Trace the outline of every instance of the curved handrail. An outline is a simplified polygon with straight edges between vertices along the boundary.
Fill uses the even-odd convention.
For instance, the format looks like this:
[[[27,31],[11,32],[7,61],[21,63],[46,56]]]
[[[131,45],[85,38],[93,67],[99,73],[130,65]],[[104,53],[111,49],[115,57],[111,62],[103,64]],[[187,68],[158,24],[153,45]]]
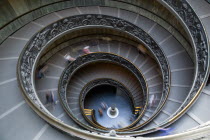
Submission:
[[[195,60],[196,64],[195,63],[196,68],[195,73],[196,73],[194,78],[193,85],[186,99],[183,103],[177,110],[174,114],[173,114],[166,120],[157,127],[166,127],[174,122],[184,114],[193,104],[198,98],[207,81],[209,73],[209,69],[210,60],[209,62],[210,54],[209,56],[210,49],[209,51],[210,44],[208,39],[208,35],[207,35],[202,23],[192,8],[186,0],[157,0],[161,3],[167,8],[177,15],[177,17],[181,22],[184,26],[188,34],[192,44],[195,53],[196,61]],[[129,134],[133,135],[138,135],[141,133],[147,133],[151,132],[156,131],[154,127],[149,130],[139,131],[129,133]]]
[[[80,16],[75,16],[63,19],[56,22],[50,25],[43,29],[35,35],[32,38],[25,47],[22,52],[19,59],[17,69],[19,82],[23,91],[26,96],[28,100],[30,100],[32,104],[36,104],[35,109],[45,112],[45,115],[49,115],[52,120],[55,119],[50,113],[46,111],[46,110],[37,97],[35,88],[34,87],[34,70],[38,62],[37,61],[40,57],[43,50],[54,40],[58,38],[63,34],[71,31],[80,27],[91,27],[95,26],[100,27],[112,28],[123,31],[133,36],[144,44],[152,52],[153,52],[158,61],[159,65],[161,65],[163,76],[164,83],[163,86],[163,94],[164,104],[169,92],[170,76],[169,68],[168,63],[164,54],[155,41],[145,32],[136,26],[126,21],[116,18],[110,16],[98,15],[78,15]],[[63,123],[59,123],[60,126],[64,125]],[[161,104],[160,109],[164,106]],[[43,118],[47,118],[43,115],[42,116]],[[53,124],[55,126],[59,124]]]
[[[195,54],[196,60],[196,72],[194,80],[193,85],[186,99],[177,111],[169,118],[167,122],[161,124],[161,125],[166,126],[167,126],[172,123],[183,115],[193,104],[196,100],[200,94],[207,80],[209,73],[209,62],[210,64],[209,57],[210,59],[209,52],[210,52],[209,47],[210,46],[208,38],[205,30],[202,23],[192,8],[186,0],[179,0],[175,1],[171,0],[159,0],[159,2],[166,6],[169,10],[177,15],[177,18],[181,21],[189,35],[189,37],[191,40],[194,51],[196,55]]]
[[[95,110],[92,110],[91,114],[92,112],[92,115],[91,116],[94,123],[100,126],[100,125],[97,121],[95,117]]]
[[[52,54],[54,54],[61,50],[62,49],[66,48],[64,47],[62,47],[58,49],[57,47],[56,47],[52,49],[52,53],[51,51],[46,54],[47,57],[44,56],[44,60],[42,60],[42,63],[46,61],[47,58],[48,60],[50,56],[51,58]],[[141,127],[147,123],[149,122],[147,121],[151,121],[155,116],[153,116],[150,118],[145,122],[137,126],[139,127],[135,129],[138,129],[140,127]],[[90,36],[86,36],[84,39],[83,36],[82,35],[82,40],[83,40],[87,39],[85,40],[90,40],[90,37],[89,39]],[[71,39],[69,39],[73,41],[67,43],[69,47],[70,43],[71,45],[75,43],[74,38],[73,40]],[[134,123],[133,123],[126,128],[128,128],[132,126],[136,123],[138,123],[136,122]],[[66,42],[63,42],[59,45],[63,46],[61,44]],[[137,42],[133,42],[133,43],[137,43],[138,44]],[[155,111],[154,110],[155,113],[154,114],[157,112]]]
[[[52,54],[53,51],[53,55],[54,54],[61,50],[62,49],[64,48],[62,47],[59,49],[58,50],[56,46],[55,48],[53,48],[52,52],[48,52],[46,56],[47,56],[43,61],[42,59],[42,63],[46,61],[46,59],[50,59],[49,58]],[[141,127],[145,125],[147,125],[145,124],[152,120],[155,116],[154,115],[151,117],[145,122],[139,125],[138,126],[136,129],[140,129],[138,128]],[[73,39],[69,39],[73,41],[69,42],[68,43],[68,47],[70,44],[74,44],[75,43],[74,39],[72,40]],[[81,40],[86,40],[84,39],[88,40],[91,38],[87,38],[91,36],[87,36],[83,39]],[[132,126],[136,123],[138,122],[136,122],[132,124],[127,127],[125,127],[128,128]],[[159,109],[157,109],[153,112],[159,112],[157,110]],[[137,42],[133,42],[133,43],[137,43],[138,44]],[[63,43],[62,41],[61,45]],[[124,127],[123,129],[126,129]],[[120,129],[119,131],[121,131]],[[124,131],[126,130],[123,130]]]
[[[101,128],[105,130],[109,130],[107,128],[99,124],[96,120],[95,115],[94,116],[95,110],[93,109],[86,109],[90,111],[88,112],[89,114],[88,115],[89,117],[86,116],[85,113],[83,115],[84,117],[87,121],[88,122],[92,125],[96,127],[97,128],[101,129]],[[84,111],[83,109],[82,114]]]
[[[125,85],[118,81],[113,79],[107,78],[99,78],[95,79],[89,82],[85,85],[80,93],[79,99],[80,107],[82,111],[82,113],[85,118],[88,122],[92,123],[86,115],[84,111],[84,100],[88,92],[95,87],[101,85],[110,85],[120,89],[124,91],[127,96],[129,97],[133,110],[134,110],[134,109],[136,105],[133,97],[131,93],[126,87]],[[96,118],[95,121],[97,122]]]
[[[139,120],[145,111],[146,106],[147,108],[148,91],[148,87],[145,79],[140,70],[134,66],[131,62],[117,55],[109,53],[98,52],[94,52],[94,53],[87,54],[79,57],[74,61],[69,64],[64,70],[60,78],[58,90],[59,97],[63,106],[73,120],[74,120],[80,125],[86,127],[84,128],[88,128],[90,126],[85,126],[80,122],[79,122],[72,112],[69,106],[68,106],[66,94],[67,88],[70,81],[70,80],[76,71],[77,71],[83,67],[91,63],[102,62],[110,63],[114,63],[118,65],[122,66],[128,70],[132,73],[133,73],[140,83],[141,87],[142,87],[143,93],[144,98],[143,103],[144,108],[141,113],[136,120],[137,121]],[[104,128],[99,127],[102,129]]]

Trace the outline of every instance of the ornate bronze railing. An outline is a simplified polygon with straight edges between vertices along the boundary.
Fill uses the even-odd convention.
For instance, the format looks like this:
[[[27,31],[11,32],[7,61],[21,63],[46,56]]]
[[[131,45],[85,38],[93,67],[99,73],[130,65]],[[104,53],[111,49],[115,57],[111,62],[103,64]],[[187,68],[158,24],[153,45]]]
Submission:
[[[148,94],[148,89],[146,81],[140,70],[127,60],[121,57],[110,53],[105,53],[99,52],[97,53],[93,53],[85,55],[79,57],[74,61],[69,64],[64,70],[60,78],[58,91],[61,102],[65,109],[73,120],[75,120],[79,125],[84,126],[81,122],[78,122],[77,118],[76,118],[68,105],[66,94],[68,85],[74,73],[83,67],[89,64],[94,63],[101,62],[112,63],[116,64],[125,68],[133,74],[135,75],[141,86],[142,90],[143,96],[143,108],[144,108],[141,113],[136,120],[135,123],[140,119],[144,112],[147,106]],[[82,101],[83,97],[82,97],[80,101]],[[88,90],[88,88],[86,88],[84,89]],[[83,91],[82,93],[83,93],[87,91]],[[87,127],[89,126],[85,126],[85,128]],[[102,129],[104,128],[99,127]],[[82,109],[81,112],[83,109],[82,107]]]
[[[194,82],[192,87],[186,99],[177,111],[172,115],[171,116],[169,120],[161,125],[166,126],[170,124],[176,120],[184,114],[196,100],[200,94],[207,80],[209,72],[209,42],[204,28],[203,27],[202,23],[192,8],[186,0],[176,0],[178,1],[170,0],[158,0],[164,5],[174,13],[175,13],[177,17],[182,23],[185,27],[185,28],[188,33],[194,50],[196,62],[195,66],[196,66]]]
[[[157,127],[165,127],[173,123],[174,122],[184,114],[193,104],[199,96],[207,81],[209,73],[209,41],[205,30],[203,27],[202,23],[192,8],[186,0],[157,0],[161,3],[167,8],[177,15],[177,17],[182,23],[185,27],[186,30],[189,35],[194,51],[195,55],[195,67],[196,67],[195,71],[195,75],[193,85],[186,99],[177,111],[173,114],[166,120]],[[133,135],[135,135],[143,133],[149,133],[157,130],[154,128],[146,130],[133,132],[129,132],[128,134]]]
[[[62,47],[62,42],[61,45],[60,43],[61,47],[58,46],[54,48],[48,52],[47,51],[46,57],[45,55],[43,59],[41,59],[41,64],[42,64],[48,60],[53,54],[55,54],[62,49],[66,48],[64,47]],[[78,38],[77,37],[73,39],[70,40],[72,41],[68,40],[70,42],[66,43],[68,42],[63,42],[68,44],[66,45],[69,46],[71,44],[72,47],[75,42],[76,44],[75,39],[78,40],[78,39],[80,40],[84,40],[82,41],[94,39],[96,37],[97,39],[101,39],[100,38],[99,36],[92,36],[88,35],[89,36],[85,36],[81,38],[80,37]],[[135,128],[138,129],[138,128],[143,126],[154,118],[155,117],[154,115],[145,122],[139,125],[138,123],[138,127]],[[138,44],[138,42],[132,42],[132,45],[137,46]],[[134,124],[130,125],[127,127],[128,129],[129,128],[133,126]],[[156,114],[156,111],[154,111],[154,114]],[[116,38],[116,36],[113,37]],[[126,129],[124,127],[123,129]],[[95,37],[93,38],[91,37]],[[125,41],[124,39],[123,41]],[[113,41],[113,38],[112,39]],[[126,130],[123,130],[124,131]]]
[[[111,28],[117,30],[119,30],[131,35],[143,43],[153,53],[159,64],[161,68],[163,75],[163,90],[161,102],[162,103],[158,108],[159,111],[163,106],[168,96],[169,91],[170,79],[169,65],[164,54],[155,41],[144,31],[138,27],[126,21],[114,17],[102,15],[78,15],[80,16],[75,16],[63,19],[56,22],[50,25],[43,29],[34,36],[29,42],[23,50],[19,59],[18,64],[18,79],[25,96],[32,107],[37,110],[38,114],[44,118],[49,115],[53,121],[55,119],[45,108],[41,103],[38,98],[34,86],[35,68],[42,53],[47,47],[52,42],[68,32],[81,28],[95,28],[93,27],[102,28]],[[63,127],[63,123],[59,121],[59,128]],[[153,115],[157,115],[158,111]],[[58,124],[54,124],[58,126]]]
[[[100,79],[96,79],[89,82],[85,85],[80,94],[79,98],[80,98],[79,100],[81,111],[86,120],[90,123],[92,123],[92,119],[91,121],[86,115],[84,111],[85,107],[84,106],[84,101],[86,96],[89,91],[95,87],[102,85],[109,85],[121,90],[122,92],[123,90],[125,94],[128,98],[130,102],[131,107],[132,105],[132,110],[134,110],[136,106],[139,106],[139,104],[135,103],[134,97],[133,96],[131,92],[127,89],[125,85],[124,85],[118,81],[113,79],[107,78],[98,78]],[[96,118],[95,121],[97,122]]]
[[[174,122],[184,114],[193,104],[196,100],[200,94],[205,85],[208,78],[209,72],[209,41],[205,30],[203,27],[202,23],[192,8],[186,0],[157,0],[161,3],[167,8],[177,15],[177,17],[182,23],[184,25],[187,32],[191,41],[194,50],[195,56],[195,68],[196,66],[195,72],[195,76],[194,80],[193,85],[186,99],[177,111],[173,114],[166,120],[157,127],[165,127],[173,123]],[[126,134],[134,135],[153,132],[154,131],[156,131],[156,128],[150,128],[152,129],[145,130],[141,130],[133,132],[129,132]]]
[[[54,48],[48,52],[47,52],[46,56],[43,57],[43,59],[41,59],[41,62],[42,64],[48,60],[52,55],[56,53],[62,49],[66,48],[62,46],[64,45],[62,45],[63,43],[60,44],[60,45]],[[89,35],[90,36],[85,36],[81,38],[79,37],[78,39],[77,37],[73,39],[70,40],[72,41],[68,40],[69,42],[67,43],[68,42],[63,42],[65,43],[69,46],[71,44],[72,47],[75,42],[76,44],[75,39],[78,40],[84,40],[82,41],[94,39],[95,37],[98,38],[96,39],[100,39],[100,37],[98,36],[91,36]],[[139,127],[137,128],[141,127],[147,123],[147,122],[152,120],[153,118],[152,116],[149,120],[144,123],[143,123],[137,126]],[[139,44],[136,42],[132,42],[132,45],[136,46]],[[133,124],[128,126],[127,128],[132,127],[136,122],[134,123]],[[154,111],[154,115],[156,112],[157,111]],[[113,37],[116,38],[116,36]],[[93,37],[94,37],[94,38],[91,38]],[[124,39],[123,41],[125,41]],[[62,47],[59,47],[60,46]],[[142,108],[141,109],[142,111]]]
[[[95,117],[95,110],[93,109],[85,109],[83,108],[84,109],[80,112],[82,113],[84,118],[85,118],[88,123],[97,128],[101,129],[108,130],[107,128],[103,126],[98,123]],[[80,104],[80,108],[82,108],[81,106],[81,102]]]

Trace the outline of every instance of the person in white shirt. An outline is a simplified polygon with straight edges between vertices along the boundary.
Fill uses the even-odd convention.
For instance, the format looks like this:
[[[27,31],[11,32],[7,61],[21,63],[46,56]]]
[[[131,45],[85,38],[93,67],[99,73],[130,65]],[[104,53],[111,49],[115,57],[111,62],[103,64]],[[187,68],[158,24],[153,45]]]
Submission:
[[[74,59],[76,58],[71,57],[69,53],[67,53],[64,57],[68,62],[69,63],[77,59]]]
[[[87,47],[84,47],[82,51],[83,51],[84,55],[85,54],[93,53],[89,50],[89,46],[85,46]]]
[[[153,107],[155,105],[156,101],[156,95],[152,94],[149,100],[149,104],[148,102],[149,106],[149,107]]]

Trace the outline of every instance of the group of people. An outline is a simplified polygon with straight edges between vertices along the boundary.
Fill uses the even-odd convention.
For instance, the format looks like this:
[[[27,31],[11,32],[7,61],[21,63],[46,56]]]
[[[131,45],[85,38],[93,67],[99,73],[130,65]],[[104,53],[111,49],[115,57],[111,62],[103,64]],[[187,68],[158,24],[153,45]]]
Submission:
[[[107,110],[108,109],[108,105],[104,102],[101,102],[100,107],[101,108],[98,108],[99,115],[102,116],[103,116],[103,111]]]
[[[48,70],[48,65],[44,64],[40,66],[37,71],[36,77],[39,79],[40,79],[44,78],[46,73]],[[73,57],[69,54],[71,53],[67,53],[64,57],[65,61],[66,59],[68,63],[72,62],[73,61],[77,59]],[[87,46],[82,49],[83,54],[88,54],[93,53],[89,50],[89,46]]]
[[[43,65],[39,67],[37,74],[37,78],[40,79],[44,78],[45,76],[45,74],[48,70],[48,65]],[[46,93],[46,104],[57,104],[57,102],[54,95],[52,91],[50,91]],[[101,102],[99,109],[98,107],[98,112],[100,116],[103,116],[103,112],[107,110],[108,109],[108,105],[104,102]],[[170,134],[173,129],[171,128],[157,128],[161,133],[162,131],[161,136],[162,136]],[[144,56],[148,54],[148,52],[146,48],[142,45],[140,43],[137,47],[138,51]],[[69,63],[75,60],[77,59],[75,58],[70,55],[70,53],[67,53],[64,57],[65,61],[66,59],[68,63]],[[149,101],[149,106],[151,107],[155,105],[157,98],[155,95],[152,95]],[[83,54],[88,54],[93,53],[89,50],[89,46],[86,46],[81,50]],[[134,115],[130,117],[130,121],[134,121],[136,117],[136,115]],[[124,127],[124,124],[121,122],[119,122],[118,127]],[[210,80],[208,80],[208,83],[210,83]],[[114,125],[113,127],[115,127]]]
[[[47,72],[48,68],[48,66],[47,65],[43,65],[39,67],[41,68],[38,69],[37,76],[38,79],[41,79],[45,77],[45,73]],[[137,47],[137,48],[139,52],[140,53],[145,56],[145,55],[149,53],[148,52],[147,50],[143,45],[139,44]],[[77,59],[73,57],[69,54],[71,53],[67,53],[64,57],[65,60],[69,63],[75,60]],[[85,47],[81,50],[79,51],[82,51],[83,54],[88,54],[92,53],[89,48],[91,47],[87,46]]]
[[[67,59],[68,64],[69,63],[73,61],[77,59],[73,57],[69,54],[71,53],[67,53],[64,57],[66,61]],[[89,50],[89,46],[87,46],[83,48],[82,51],[83,54],[88,54],[93,53]]]

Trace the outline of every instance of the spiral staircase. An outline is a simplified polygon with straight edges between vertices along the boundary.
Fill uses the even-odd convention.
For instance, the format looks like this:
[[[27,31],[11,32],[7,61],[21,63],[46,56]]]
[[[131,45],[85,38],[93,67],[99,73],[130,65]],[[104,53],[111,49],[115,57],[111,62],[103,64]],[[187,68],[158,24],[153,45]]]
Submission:
[[[205,139],[210,139],[210,127],[209,123],[210,111],[208,107],[210,99],[209,72],[209,50],[210,44],[209,40],[210,30],[210,0],[104,0],[49,0],[45,1],[29,0],[5,0],[0,3],[0,44],[0,140],[49,140],[106,139]],[[39,72],[45,68],[44,76],[37,77]],[[67,53],[73,60],[69,61],[65,60]],[[104,110],[100,107],[103,102],[107,105]],[[55,100],[49,102],[48,95]],[[102,117],[98,108],[103,110]],[[88,46],[88,53],[83,50]]]

